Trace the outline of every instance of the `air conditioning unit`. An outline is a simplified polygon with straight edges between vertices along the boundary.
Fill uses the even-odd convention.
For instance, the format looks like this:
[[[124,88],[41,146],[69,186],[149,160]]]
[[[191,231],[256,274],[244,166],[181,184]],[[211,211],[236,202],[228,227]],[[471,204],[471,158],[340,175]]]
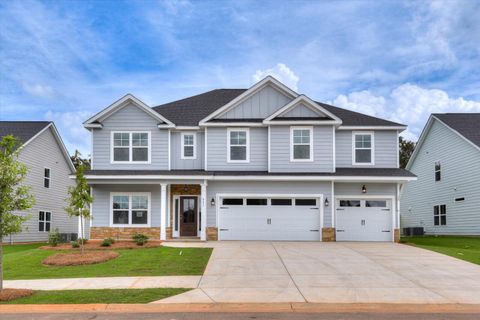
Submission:
[[[407,228],[403,228],[403,235],[406,236],[423,236],[424,234],[424,228],[422,227],[405,227]]]
[[[63,243],[68,243],[72,241],[76,241],[78,238],[78,237],[77,233],[60,233],[60,242]]]

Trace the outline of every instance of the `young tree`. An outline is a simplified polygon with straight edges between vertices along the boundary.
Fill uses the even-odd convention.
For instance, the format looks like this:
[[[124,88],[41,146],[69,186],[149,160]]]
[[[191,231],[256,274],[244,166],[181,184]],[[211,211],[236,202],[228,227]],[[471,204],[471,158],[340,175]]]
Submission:
[[[18,161],[19,143],[11,134],[3,137],[0,142],[0,291],[3,290],[3,237],[13,234],[18,233],[22,231],[22,225],[30,216],[23,216],[14,214],[15,211],[23,211],[32,207],[35,201],[34,197],[30,193],[30,187],[21,185],[27,173],[28,169],[26,165]]]
[[[416,144],[415,142],[407,140],[400,136],[399,139],[400,159],[400,166],[401,168],[405,168],[415,148]]]
[[[84,165],[80,164],[76,170],[76,185],[69,187],[68,194],[69,192],[68,207],[64,209],[66,209],[70,216],[77,216],[80,220],[80,227],[82,235],[81,234],[82,241],[80,241],[81,252],[83,255],[84,249],[84,237],[83,232],[84,228],[83,224],[85,219],[88,219],[90,216],[90,205],[93,201],[93,198],[90,194],[90,188],[84,176]]]
[[[91,166],[90,161],[90,159],[83,158],[81,157],[81,153],[77,150],[75,150],[75,154],[70,157],[73,164],[74,164],[75,168],[77,168],[81,165],[83,165],[86,170],[89,170]]]

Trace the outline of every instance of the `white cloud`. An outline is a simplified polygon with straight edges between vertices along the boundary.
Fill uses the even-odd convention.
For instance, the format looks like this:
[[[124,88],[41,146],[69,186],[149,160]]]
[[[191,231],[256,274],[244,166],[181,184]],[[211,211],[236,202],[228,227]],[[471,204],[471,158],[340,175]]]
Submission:
[[[347,95],[340,95],[331,102],[336,106],[356,111],[402,123],[410,127],[402,134],[407,138],[416,140],[431,113],[462,112],[480,112],[480,101],[466,100],[462,97],[458,98],[452,98],[444,91],[436,89],[427,89],[407,83],[397,87],[386,97],[375,95],[369,91],[365,91],[353,92]]]
[[[257,82],[261,80],[267,76],[270,75],[274,77],[295,91],[299,90],[298,89],[298,83],[300,79],[288,66],[282,63],[278,63],[275,67],[269,69],[263,70],[257,70],[253,76],[253,82]]]
[[[34,84],[30,83],[24,83],[23,86],[24,90],[29,94],[36,97],[45,98],[52,98],[55,94],[53,88],[47,85],[43,85],[38,83]]]

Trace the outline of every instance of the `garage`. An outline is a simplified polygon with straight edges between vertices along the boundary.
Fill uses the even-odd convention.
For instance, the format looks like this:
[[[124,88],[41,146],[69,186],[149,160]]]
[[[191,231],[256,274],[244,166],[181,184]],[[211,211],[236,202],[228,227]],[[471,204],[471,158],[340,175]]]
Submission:
[[[218,211],[219,240],[266,240],[289,241],[319,241],[321,237],[322,213],[323,195],[233,195],[218,195]]]
[[[336,203],[336,241],[393,241],[392,221],[393,217],[392,199],[380,198],[370,198],[366,199],[352,198],[344,197],[346,198],[337,198]]]

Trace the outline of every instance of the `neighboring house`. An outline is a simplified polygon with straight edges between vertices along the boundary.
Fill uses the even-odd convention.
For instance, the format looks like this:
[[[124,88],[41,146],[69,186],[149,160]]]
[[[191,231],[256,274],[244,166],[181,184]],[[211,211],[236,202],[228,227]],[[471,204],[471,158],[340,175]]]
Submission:
[[[154,238],[167,239],[185,237],[213,240],[353,240],[392,241],[399,237],[399,186],[416,178],[409,172],[399,168],[398,134],[405,129],[404,125],[319,103],[295,92],[272,77],[268,77],[248,89],[218,89],[152,108],[129,94],[87,120],[83,125],[92,133],[92,170],[85,173],[94,195],[91,238],[128,238],[138,231]]]
[[[60,233],[78,233],[78,219],[70,218],[65,210],[68,187],[74,183],[69,177],[75,170],[68,153],[53,122],[47,121],[0,121],[0,137],[12,135],[19,139],[21,143],[18,160],[27,165],[28,169],[24,184],[31,187],[31,193],[35,198],[35,204],[31,209],[25,212],[15,212],[22,215],[30,215],[30,219],[24,223],[22,232],[3,239],[6,242],[48,241],[48,231],[58,228]]]
[[[445,114],[432,114],[429,119],[420,137],[413,154],[406,167],[418,176],[418,180],[411,183],[402,190],[401,223],[402,227],[423,227],[427,234],[441,234],[480,235],[480,113],[449,113]]]

